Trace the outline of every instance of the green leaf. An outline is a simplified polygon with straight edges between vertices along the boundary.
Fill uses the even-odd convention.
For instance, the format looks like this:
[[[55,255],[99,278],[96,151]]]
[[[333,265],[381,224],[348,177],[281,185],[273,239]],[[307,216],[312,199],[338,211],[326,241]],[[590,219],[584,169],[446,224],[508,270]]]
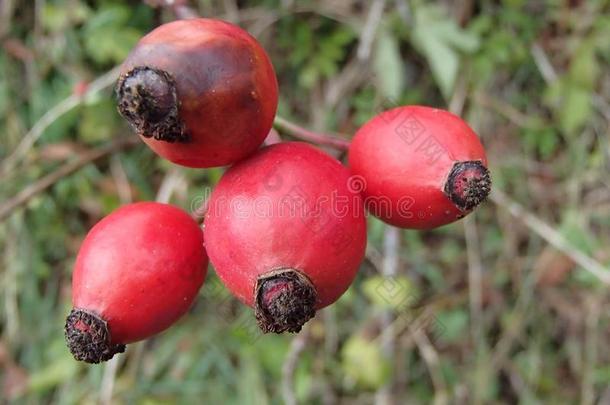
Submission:
[[[384,385],[389,376],[390,368],[388,361],[384,358],[378,343],[366,339],[360,336],[353,336],[348,339],[343,348],[342,353],[342,367],[346,376],[352,380],[359,386],[363,388],[376,389]]]
[[[595,87],[600,75],[600,69],[596,54],[597,44],[593,35],[591,39],[586,39],[581,43],[572,57],[569,72],[547,88],[544,99],[553,109],[562,131],[568,135],[575,135],[590,118],[593,112],[591,100],[591,94]]]
[[[468,315],[466,311],[461,309],[441,312],[437,314],[435,321],[431,326],[434,330],[430,332],[439,337],[444,341],[450,343],[459,341],[463,338],[468,327]]]
[[[478,48],[479,41],[477,36],[462,29],[442,11],[439,7],[432,5],[419,6],[415,11],[415,22],[412,34],[413,45],[424,55],[430,66],[433,75],[443,95],[447,99],[451,96],[459,69],[459,51],[466,52],[472,52]]]
[[[587,40],[581,44],[573,56],[569,73],[571,82],[581,87],[589,90],[593,89],[598,78],[600,71],[595,52],[595,42],[592,40]]]
[[[384,30],[380,31],[376,44],[374,54],[373,67],[381,88],[381,93],[387,98],[398,101],[405,86],[404,67],[400,53],[399,44],[395,37]]]
[[[115,27],[106,27],[104,28],[96,29],[93,33],[87,36],[85,42],[85,47],[88,55],[98,63],[118,63],[125,59],[130,51],[136,44],[142,35],[138,30],[131,28],[126,28],[118,29]]]
[[[570,210],[565,213],[563,219],[560,229],[561,232],[568,241],[578,249],[590,254],[598,249],[599,245],[594,237],[593,239],[591,232],[583,223],[581,213],[574,210]]]
[[[564,97],[559,118],[562,130],[568,134],[573,134],[588,120],[592,112],[592,108],[590,100],[590,92],[582,87],[574,85],[568,85],[564,94]]]
[[[51,3],[45,3],[41,13],[41,22],[43,27],[51,32],[55,32],[59,31],[65,27],[68,23],[68,17],[69,10],[64,7],[57,6]]]
[[[43,3],[43,6],[41,12],[41,22],[43,27],[50,32],[59,32],[63,30],[71,24],[77,24],[87,20],[90,14],[90,10],[84,2],[77,1],[73,1],[68,5],[63,2],[59,2],[59,4],[55,4],[48,2]]]
[[[127,6],[115,5],[106,8],[95,14],[95,16],[88,21],[84,29],[85,49],[88,55],[94,60],[99,63],[119,63],[125,58],[141,37],[141,32],[133,27],[128,26],[131,12]]]
[[[459,67],[459,61],[457,53],[443,42],[433,36],[429,36],[423,33],[419,41],[420,46],[427,59],[436,82],[445,98],[449,99],[453,90],[456,80]]]
[[[48,390],[73,378],[78,370],[78,364],[69,354],[66,350],[66,355],[59,358],[49,364],[45,367],[31,374],[28,381],[28,391],[39,392]]]

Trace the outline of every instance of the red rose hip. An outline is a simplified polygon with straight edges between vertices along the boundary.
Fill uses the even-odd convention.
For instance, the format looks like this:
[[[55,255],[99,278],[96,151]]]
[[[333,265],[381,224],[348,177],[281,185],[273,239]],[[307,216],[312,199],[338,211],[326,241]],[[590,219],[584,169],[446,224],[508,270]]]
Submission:
[[[162,25],[143,37],[124,62],[117,86],[118,108],[140,137],[159,155],[177,164],[192,167],[210,167],[230,164],[253,153],[261,144],[271,128],[278,103],[278,88],[274,70],[267,54],[258,42],[244,30],[224,21],[209,19],[191,19],[176,21]]]
[[[210,260],[222,281],[237,298],[254,309],[258,324],[264,332],[298,332],[304,323],[314,316],[316,310],[331,304],[341,296],[352,282],[364,256],[366,243],[366,223],[361,195],[349,189],[349,172],[338,161],[306,143],[291,142],[271,145],[229,169],[223,176],[212,194],[204,223],[204,237]]]
[[[476,134],[461,118],[447,111],[421,106],[406,106],[396,108],[379,114],[358,130],[349,148],[349,165],[353,174],[361,177],[364,183],[362,193],[365,198],[365,204],[369,212],[388,223],[402,228],[429,229],[450,223],[465,216],[486,199],[490,191],[491,181],[484,149]]]
[[[128,205],[118,209],[97,223],[87,235],[79,251],[75,264],[72,283],[72,296],[73,308],[66,321],[65,330],[68,347],[76,359],[91,363],[97,363],[108,360],[125,349],[125,344],[147,338],[166,329],[183,315],[189,308],[203,283],[207,270],[208,259],[203,244],[203,235],[197,223],[182,210],[167,204],[145,202]]]

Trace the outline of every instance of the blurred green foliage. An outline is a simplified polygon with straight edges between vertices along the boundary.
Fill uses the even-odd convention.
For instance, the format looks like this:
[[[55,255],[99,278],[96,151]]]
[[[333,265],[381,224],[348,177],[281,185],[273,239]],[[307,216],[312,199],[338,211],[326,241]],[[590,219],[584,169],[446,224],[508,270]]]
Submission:
[[[367,60],[357,58],[372,1],[203,0],[190,2],[203,15],[236,20],[261,40],[275,64],[281,89],[280,114],[313,128],[352,134],[379,110],[412,103],[459,108],[487,145],[495,186],[552,225],[578,249],[607,266],[610,218],[608,124],[610,117],[610,1],[511,0],[491,1],[387,1]],[[399,276],[382,278],[384,225],[371,217],[369,224],[369,254],[353,287],[333,306],[324,310],[307,326],[305,347],[294,367],[291,387],[299,403],[371,403],[387,388],[397,403],[427,403],[449,399],[449,403],[606,403],[610,394],[610,351],[602,344],[609,338],[608,289],[592,276],[517,222],[503,207],[488,203],[469,220],[427,232],[402,232]],[[250,310],[232,299],[211,270],[196,306],[176,326],[157,337],[131,346],[115,365],[87,366],[74,362],[64,344],[62,326],[70,305],[70,272],[80,241],[95,222],[124,202],[155,199],[160,188],[173,182],[171,202],[192,211],[221,177],[222,169],[197,170],[176,168],[141,146],[118,151],[61,179],[0,222],[0,374],[0,403],[95,403],[111,396],[113,403],[163,404],[178,403],[277,404],[282,397],[293,336],[259,335]],[[30,1],[0,1],[0,204],[79,154],[131,132],[116,113],[111,86],[82,98],[76,107],[58,115],[8,171],[3,167],[30,129],[65,99],[74,96],[122,61],[142,34],[173,17],[170,11],[154,9],[139,1],[85,0]],[[479,246],[469,253],[464,227],[474,228]],[[387,318],[394,319],[391,354],[384,340]],[[481,280],[472,279],[473,259],[482,262]],[[419,324],[425,340],[415,339],[409,329]],[[481,290],[482,312],[476,312],[476,289]]]

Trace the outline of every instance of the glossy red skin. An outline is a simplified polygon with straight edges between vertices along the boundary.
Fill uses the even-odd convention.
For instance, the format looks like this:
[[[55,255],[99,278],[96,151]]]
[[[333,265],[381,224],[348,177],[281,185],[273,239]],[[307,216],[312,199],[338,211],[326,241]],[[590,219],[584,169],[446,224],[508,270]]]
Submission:
[[[278,104],[278,87],[274,69],[268,56],[256,39],[239,27],[223,21],[210,19],[191,19],[171,22],[158,27],[141,39],[122,65],[121,74],[125,74],[135,67],[145,66],[163,70],[171,74],[175,81],[180,102],[179,115],[191,136],[191,143],[173,143],[142,137],[143,141],[158,154],[175,163],[190,167],[212,167],[230,164],[251,154],[260,146],[271,128]]]
[[[203,236],[198,224],[180,209],[166,204],[150,202],[141,202],[121,207],[97,223],[87,235],[79,251],[74,269],[72,285],[72,299],[74,308],[93,311],[108,323],[112,344],[125,344],[144,339],[162,331],[179,319],[189,308],[203,283],[207,270],[208,260],[203,244]]]
[[[461,118],[447,111],[421,106],[407,106],[396,108],[379,114],[361,127],[354,137],[349,150],[349,166],[354,175],[362,176],[367,184],[362,193],[368,210],[387,223],[403,228],[430,229],[453,222],[467,214],[456,207],[443,192],[445,183],[454,164],[460,161],[480,161],[487,167],[487,158],[483,147],[477,135]],[[379,201],[389,201],[390,204],[382,205]]]
[[[227,171],[213,191],[204,223],[204,238],[210,259],[223,283],[245,304],[253,307],[254,293],[257,277],[275,269],[286,268],[298,269],[313,282],[318,296],[316,308],[322,308],[336,301],[346,290],[354,279],[365,252],[366,242],[366,220],[361,196],[347,189],[349,173],[338,161],[306,143],[292,142],[276,144],[266,147],[253,156],[239,163]],[[280,201],[285,197],[301,196],[302,208],[291,215],[289,209],[283,209]],[[333,190],[346,203],[340,205],[340,215],[335,215],[336,210],[331,210]],[[314,211],[317,200],[319,210]],[[326,203],[323,196],[328,196]]]

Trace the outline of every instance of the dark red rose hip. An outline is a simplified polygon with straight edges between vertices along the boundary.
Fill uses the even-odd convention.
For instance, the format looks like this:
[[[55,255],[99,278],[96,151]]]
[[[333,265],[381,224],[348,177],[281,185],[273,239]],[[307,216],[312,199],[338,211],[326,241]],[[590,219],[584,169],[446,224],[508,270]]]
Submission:
[[[159,155],[177,164],[192,167],[210,167],[230,164],[253,153],[262,143],[271,128],[278,103],[278,88],[274,71],[268,56],[258,42],[244,30],[224,21],[209,19],[191,19],[177,21],[162,25],[141,39],[122,65],[117,91],[119,111],[148,145]]]
[[[264,332],[298,332],[304,323],[314,316],[316,310],[335,302],[351,284],[364,256],[366,243],[366,224],[361,196],[349,188],[349,172],[338,161],[312,146],[297,142],[273,144],[234,166],[225,173],[212,194],[204,223],[204,236],[208,253],[218,275],[231,292],[244,303],[254,308],[258,324]]]
[[[87,235],[79,251],[74,268],[72,284],[72,296],[73,308],[66,321],[65,330],[67,344],[75,359],[91,363],[97,363],[108,360],[125,349],[125,344],[147,338],[166,329],[181,317],[190,307],[204,280],[207,270],[208,259],[203,244],[203,235],[198,225],[187,213],[173,206],[159,203],[143,202],[128,205],[118,209],[97,223]]]
[[[387,223],[403,228],[430,229],[456,221],[469,213],[487,198],[492,185],[484,149],[478,137],[462,119],[447,111],[421,106],[407,106],[396,108],[379,114],[358,130],[349,149],[349,165],[353,174],[360,177],[363,183],[362,191],[368,211]]]

